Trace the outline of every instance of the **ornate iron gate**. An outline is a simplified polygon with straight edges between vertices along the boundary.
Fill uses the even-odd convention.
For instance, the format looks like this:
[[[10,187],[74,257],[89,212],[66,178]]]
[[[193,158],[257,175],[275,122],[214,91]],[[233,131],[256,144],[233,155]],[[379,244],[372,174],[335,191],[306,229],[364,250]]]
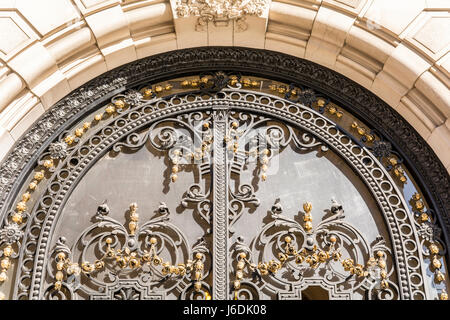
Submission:
[[[62,132],[41,156],[29,184],[22,187],[22,199],[6,218],[1,240],[10,256],[19,259],[13,297],[21,299],[231,299],[425,299],[430,297],[425,258],[429,258],[438,283],[445,283],[441,268],[444,247],[436,235],[425,235],[437,230],[418,192],[411,200],[418,216],[412,215],[401,186],[409,177],[401,165],[402,160],[382,136],[349,118],[354,135],[342,127],[344,110],[307,88],[284,85],[257,77],[244,77],[235,73],[216,72],[193,77],[176,79],[115,94],[100,113],[96,111],[81,119],[73,129]]]

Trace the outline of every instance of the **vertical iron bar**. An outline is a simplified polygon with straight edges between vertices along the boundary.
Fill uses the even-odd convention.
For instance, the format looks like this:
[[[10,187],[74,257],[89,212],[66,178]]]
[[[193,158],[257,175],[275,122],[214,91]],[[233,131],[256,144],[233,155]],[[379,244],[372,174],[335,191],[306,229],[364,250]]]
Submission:
[[[227,108],[221,107],[214,108],[213,119],[214,142],[213,143],[213,223],[213,293],[212,298],[215,300],[226,300],[228,295],[228,251],[228,186],[227,163],[227,155],[226,146],[224,141],[227,131],[227,121],[228,115]]]

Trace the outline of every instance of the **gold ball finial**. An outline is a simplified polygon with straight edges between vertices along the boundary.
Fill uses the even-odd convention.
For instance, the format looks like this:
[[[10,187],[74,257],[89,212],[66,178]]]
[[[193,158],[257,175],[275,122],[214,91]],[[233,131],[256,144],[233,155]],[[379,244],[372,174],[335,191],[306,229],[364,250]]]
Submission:
[[[303,204],[303,208],[306,213],[309,213],[312,209],[312,204],[309,202],[307,202]]]
[[[197,252],[196,255],[196,259],[202,259],[203,258],[203,254],[199,252]]]
[[[439,253],[439,249],[437,245],[436,244],[432,244],[429,246],[429,250],[430,250],[432,254],[437,254]]]
[[[151,245],[152,244],[156,244],[157,243],[157,239],[154,237],[153,236],[150,240]]]
[[[60,252],[57,254],[57,258],[60,260],[61,260],[65,259],[66,255],[64,252]]]

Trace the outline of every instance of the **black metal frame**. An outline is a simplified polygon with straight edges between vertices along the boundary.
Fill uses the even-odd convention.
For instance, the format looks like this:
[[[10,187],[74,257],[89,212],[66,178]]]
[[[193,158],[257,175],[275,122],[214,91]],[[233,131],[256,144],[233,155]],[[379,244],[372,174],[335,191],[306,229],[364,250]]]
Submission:
[[[328,97],[334,102],[364,121],[393,145],[393,149],[398,152],[420,185],[430,206],[435,210],[438,220],[444,231],[443,236],[448,247],[450,243],[450,175],[431,148],[415,129],[392,108],[371,92],[346,77],[327,68],[306,60],[280,53],[271,51],[238,47],[201,47],[168,52],[135,61],[110,71],[90,81],[63,98],[42,116],[15,144],[0,166],[0,216],[4,218],[25,179],[34,168],[39,154],[44,151],[57,136],[114,95],[128,88],[132,88],[142,84],[164,81],[172,78],[220,70],[254,75],[297,85],[304,85]],[[450,262],[449,253],[446,260]]]

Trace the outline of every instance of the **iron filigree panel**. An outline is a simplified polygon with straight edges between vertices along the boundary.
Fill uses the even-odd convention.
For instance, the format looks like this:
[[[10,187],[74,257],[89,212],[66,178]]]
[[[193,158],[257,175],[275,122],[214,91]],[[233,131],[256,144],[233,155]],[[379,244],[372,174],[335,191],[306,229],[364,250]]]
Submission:
[[[199,286],[205,299],[210,291],[215,300],[242,296],[232,292],[233,277],[238,275],[234,264],[236,229],[243,217],[254,212],[261,202],[257,183],[271,184],[267,171],[284,151],[295,146],[299,154],[328,149],[343,159],[366,185],[381,212],[389,236],[383,255],[389,266],[386,276],[387,286],[374,288],[366,275],[350,289],[345,287],[351,279],[344,278],[346,283],[343,288],[315,276],[296,277],[301,280],[291,287],[275,274],[286,261],[268,263],[270,285],[241,280],[237,289],[242,291],[246,285],[253,288],[247,292],[270,292],[267,297],[300,298],[308,287],[318,286],[327,290],[332,298],[356,298],[355,292],[366,290],[366,298],[389,298],[412,299],[430,298],[424,261],[429,258],[437,282],[443,282],[440,257],[446,254],[445,243],[439,239],[440,231],[435,222],[445,211],[445,196],[429,200],[438,211],[427,210],[419,194],[414,194],[408,204],[394,177],[406,181],[402,166],[403,160],[417,159],[408,146],[397,149],[400,143],[390,129],[370,132],[360,124],[354,123],[351,127],[362,137],[359,141],[330,118],[342,116],[342,112],[302,85],[273,86],[283,97],[253,90],[259,83],[221,72],[214,75],[200,75],[200,79],[181,85],[199,89],[160,97],[159,92],[170,89],[171,85],[155,87],[154,91],[139,87],[126,91],[125,84],[131,86],[148,78],[140,73],[148,67],[158,70],[159,56],[142,64],[131,64],[113,75],[118,79],[96,80],[53,108],[14,150],[24,155],[8,157],[2,168],[2,199],[3,221],[0,237],[2,263],[1,282],[13,259],[17,259],[18,270],[15,283],[14,298],[24,299],[59,298],[64,290],[83,291],[86,279],[80,287],[72,277],[70,281],[76,288],[59,290],[49,281],[57,269],[52,258],[54,240],[62,234],[56,234],[57,225],[64,222],[63,212],[69,198],[86,175],[100,160],[110,153],[131,153],[146,147],[164,153],[171,172],[166,186],[186,173],[183,161],[191,161],[198,165],[194,181],[179,200],[179,210],[194,208],[196,214],[208,227],[205,232],[211,254],[211,276]],[[290,57],[252,50],[226,48],[217,52],[217,59],[232,67],[235,55],[244,57],[253,73],[266,75],[275,61],[280,65],[284,80],[302,79],[310,73],[310,86],[322,89],[334,82],[337,88],[351,88],[346,81],[313,64],[307,65]],[[99,286],[83,297],[121,299],[165,298],[167,292],[156,292],[145,276],[119,278]],[[352,102],[348,107],[358,115],[362,110],[352,110],[353,101],[358,106],[364,99],[372,111],[367,117],[370,121],[377,114],[383,114],[396,123],[394,127],[410,134],[410,129],[359,88],[353,87],[340,97],[336,90],[325,90],[328,95],[339,101]],[[239,238],[239,246],[249,246],[247,253],[257,256],[262,268],[252,268],[257,276],[264,278],[265,262],[288,248],[278,240],[272,243],[263,241],[271,251],[258,257],[261,250]],[[90,112],[109,97],[111,101],[104,115],[95,115],[93,122],[86,122],[73,132],[66,130],[83,115],[82,108]],[[15,208],[10,205],[23,186],[23,177],[28,176],[30,168],[22,170],[26,162],[38,164],[38,169],[28,187],[31,192],[24,193]],[[333,252],[328,240],[316,247],[302,258],[312,261],[321,255]],[[245,181],[243,173],[247,171],[249,157],[259,163],[252,181]],[[180,298],[193,298],[185,290],[193,280],[183,277],[177,290]],[[375,250],[366,240],[358,240],[364,244],[359,255],[365,259],[373,258]],[[362,260],[351,255],[353,266],[345,267],[358,276]],[[185,66],[174,52],[164,64]],[[191,53],[195,59],[212,49],[194,49]],[[293,219],[285,238],[302,229],[295,226]],[[186,260],[193,249],[190,238],[184,251]],[[74,253],[80,246],[71,243],[69,252]],[[83,258],[74,256],[73,261],[83,265]],[[433,191],[433,177],[426,183]],[[429,165],[418,165],[416,173]],[[303,241],[294,241],[298,247],[299,252]],[[226,53],[233,53],[233,60],[228,60]],[[17,183],[8,186],[10,179],[16,179]],[[35,205],[27,207],[31,196]],[[316,112],[312,107],[316,101],[319,108]],[[409,214],[409,207],[413,207],[414,215]],[[442,291],[441,298],[446,297],[446,292]],[[287,263],[289,270],[296,269]],[[322,83],[323,78],[331,80]],[[89,107],[85,105],[97,101]]]
[[[117,116],[106,119],[102,126],[91,128],[90,134],[74,146],[66,149],[64,155],[53,169],[49,178],[47,191],[43,192],[39,204],[30,212],[20,255],[16,292],[16,298],[41,299],[45,293],[45,279],[53,248],[48,247],[52,237],[56,236],[53,231],[68,197],[85,174],[109,150],[120,152],[124,148],[141,148],[149,139],[156,146],[172,154],[175,146],[189,140],[183,135],[178,135],[163,125],[163,121],[184,123],[191,135],[191,143],[195,143],[195,125],[189,125],[189,119],[194,119],[202,123],[209,121],[214,130],[212,156],[208,158],[212,164],[213,176],[212,191],[214,195],[212,202],[207,204],[212,210],[203,210],[203,218],[213,223],[213,275],[212,290],[214,298],[223,299],[229,296],[229,274],[226,266],[230,252],[228,223],[236,224],[241,213],[238,209],[250,198],[250,205],[257,204],[258,200],[253,197],[251,188],[244,183],[230,198],[228,183],[232,169],[239,173],[235,161],[228,161],[239,154],[239,147],[229,150],[226,137],[230,126],[252,128],[262,125],[267,148],[275,154],[291,141],[305,150],[321,146],[323,150],[329,148],[346,160],[370,190],[384,217],[392,242],[392,251],[395,261],[398,284],[398,298],[427,298],[423,280],[424,271],[421,264],[413,263],[422,259],[415,227],[405,202],[394,182],[383,166],[369,150],[357,143],[340,130],[336,130],[335,124],[319,113],[303,105],[268,95],[236,88],[229,88],[207,95],[180,95],[133,104],[127,109],[119,110]],[[183,203],[191,201],[207,202],[205,192],[194,184]],[[238,136],[228,138],[238,144],[244,139],[245,132]],[[43,153],[40,161],[44,162],[49,153]],[[33,267],[29,269],[27,261],[33,261]],[[419,282],[411,281],[411,277],[420,278]],[[36,252],[27,249],[36,245]],[[230,217],[228,208],[234,208]],[[366,245],[365,254],[371,252]],[[112,292],[106,287],[104,292]]]

